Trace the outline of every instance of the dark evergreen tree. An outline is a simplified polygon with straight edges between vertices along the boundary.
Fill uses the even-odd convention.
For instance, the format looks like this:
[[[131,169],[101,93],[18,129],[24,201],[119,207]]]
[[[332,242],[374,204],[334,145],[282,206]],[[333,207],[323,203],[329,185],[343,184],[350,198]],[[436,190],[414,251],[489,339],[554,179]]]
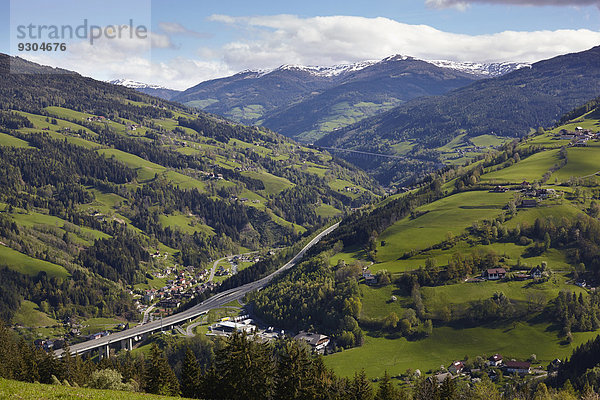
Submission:
[[[350,388],[351,394],[353,400],[374,400],[374,393],[373,388],[371,383],[368,379],[363,368],[360,373],[355,373],[355,375]]]
[[[181,391],[183,397],[194,398],[198,398],[198,387],[200,376],[200,370],[197,359],[192,350],[188,347],[185,354],[185,358],[183,362],[181,373]]]
[[[151,349],[150,357],[146,372],[145,383],[147,392],[155,394],[176,396],[180,393],[179,383],[174,373],[160,349],[156,343],[153,343]]]
[[[386,370],[383,377],[379,382],[379,386],[376,397],[376,400],[399,400],[399,393]]]

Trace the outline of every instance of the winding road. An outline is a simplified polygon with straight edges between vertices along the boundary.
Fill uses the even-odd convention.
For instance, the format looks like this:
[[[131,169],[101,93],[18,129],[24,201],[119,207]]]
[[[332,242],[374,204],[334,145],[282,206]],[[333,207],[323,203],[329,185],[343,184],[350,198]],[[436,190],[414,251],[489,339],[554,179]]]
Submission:
[[[241,254],[233,255],[226,256],[219,259],[214,262],[208,280],[208,282],[212,282],[214,277],[215,273],[217,267],[220,262],[226,259],[232,258],[232,257],[248,255],[258,253],[258,251],[254,251],[254,252],[245,253]]]
[[[80,354],[99,349],[104,356],[108,356],[110,346],[117,344],[126,349],[131,349],[134,341],[140,340],[146,335],[165,329],[172,329],[179,324],[190,321],[212,309],[221,307],[230,302],[242,299],[247,293],[261,289],[268,285],[273,278],[295,266],[305,253],[324,237],[339,227],[339,222],[320,233],[306,245],[287,263],[271,274],[256,281],[216,294],[203,302],[194,306],[189,309],[173,315],[119,332],[97,339],[76,344],[70,347],[70,354]],[[54,351],[57,357],[63,357],[64,349]]]

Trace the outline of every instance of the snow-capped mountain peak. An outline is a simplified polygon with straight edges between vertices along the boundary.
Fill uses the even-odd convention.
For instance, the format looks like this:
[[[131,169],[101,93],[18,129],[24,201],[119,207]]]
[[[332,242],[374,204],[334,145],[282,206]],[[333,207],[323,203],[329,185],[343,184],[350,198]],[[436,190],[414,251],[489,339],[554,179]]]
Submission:
[[[314,76],[327,77],[336,77],[348,73],[361,70],[379,62],[377,61],[368,60],[360,62],[347,64],[341,64],[330,66],[307,66],[296,64],[285,64],[273,69],[253,70],[245,70],[240,72],[239,74],[245,74],[249,76],[247,78],[259,77],[279,71],[300,71],[308,73]]]
[[[162,86],[143,83],[129,79],[115,79],[117,80],[112,80],[107,82],[113,84],[123,86],[134,89],[169,89],[167,88]]]
[[[442,68],[446,68],[472,74],[484,77],[497,77],[522,68],[530,68],[531,64],[515,62],[486,63],[468,62],[459,62],[444,60],[431,60],[427,62]]]
[[[385,58],[381,60],[370,60],[347,64],[339,64],[331,66],[308,66],[296,64],[285,64],[273,69],[247,70],[241,71],[236,75],[245,75],[245,79],[259,78],[272,73],[280,71],[300,71],[308,73],[314,76],[329,78],[342,76],[348,73],[358,71],[377,64],[390,62],[420,60],[410,56],[400,54],[396,54]],[[512,62],[487,63],[471,62],[460,62],[444,60],[421,60],[439,67],[463,72],[481,77],[497,77],[521,68],[528,68],[532,66],[526,63]]]
[[[414,57],[409,56],[400,54],[394,54],[396,55],[389,56],[381,60],[381,62],[398,61],[414,60]]]

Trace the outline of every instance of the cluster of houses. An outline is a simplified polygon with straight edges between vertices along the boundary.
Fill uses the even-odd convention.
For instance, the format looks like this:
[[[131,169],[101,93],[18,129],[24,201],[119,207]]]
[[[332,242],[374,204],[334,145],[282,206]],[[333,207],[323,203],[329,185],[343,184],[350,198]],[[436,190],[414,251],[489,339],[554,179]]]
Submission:
[[[103,122],[111,120],[103,116],[90,116],[92,117],[88,117],[87,120],[89,122]]]
[[[519,206],[523,208],[527,208],[536,207],[538,204],[538,200],[542,200],[554,197],[556,197],[557,193],[555,189],[549,188],[534,189],[530,183],[524,180],[520,185],[521,188],[520,191],[525,197],[530,197],[522,200]],[[504,186],[498,185],[490,190],[491,193],[504,193],[510,189]]]
[[[556,138],[563,140],[570,140],[569,146],[576,147],[586,147],[589,140],[594,139],[599,139],[600,135],[589,130],[581,127],[576,127],[575,131],[568,131],[564,129],[560,131]]]
[[[488,368],[497,368],[502,369],[503,373],[507,375],[526,375],[531,373],[531,363],[527,361],[504,360],[501,354],[495,354],[486,361],[485,366]],[[453,379],[459,376],[472,376],[483,371],[479,368],[466,368],[464,361],[455,361],[447,368],[447,372],[442,372],[435,375],[430,378],[439,384],[443,383],[448,378]],[[489,370],[488,373],[491,379],[495,379],[496,377],[494,370]]]
[[[214,287],[214,284],[205,281],[210,272],[206,269],[195,275],[188,270],[183,269],[179,270],[171,268],[167,268],[163,271],[152,274],[157,278],[164,278],[173,274],[176,276],[172,279],[167,281],[165,286],[159,289],[149,289],[144,292],[143,297],[143,302],[149,304],[158,299],[157,307],[165,309],[171,309],[176,308],[184,301],[192,299],[197,294]]]
[[[360,194],[361,192],[361,191],[358,187],[352,186],[345,186],[344,188],[339,191],[344,192],[346,192],[356,194]]]
[[[474,282],[484,280],[491,280],[489,281],[500,280],[506,278],[507,272],[505,268],[499,267],[497,268],[492,268],[484,270],[481,276],[481,279],[476,279],[470,281]],[[544,277],[545,273],[542,267],[537,266],[526,272],[520,272],[515,274],[514,278],[518,280],[535,279],[540,279]]]

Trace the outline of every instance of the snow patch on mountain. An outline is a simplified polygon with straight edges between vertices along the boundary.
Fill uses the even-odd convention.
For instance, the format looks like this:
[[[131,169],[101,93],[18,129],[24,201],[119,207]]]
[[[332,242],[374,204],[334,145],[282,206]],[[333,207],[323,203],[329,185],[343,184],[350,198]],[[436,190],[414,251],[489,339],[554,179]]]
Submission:
[[[308,73],[314,76],[318,76],[328,78],[342,76],[351,72],[355,72],[380,63],[419,60],[413,57],[401,54],[397,54],[385,58],[379,61],[375,60],[370,60],[347,64],[341,64],[330,66],[308,66],[293,64],[286,64],[274,69],[248,70],[240,71],[237,75],[244,75],[244,79],[255,79],[279,71],[299,71]],[[512,62],[490,63],[466,62],[459,62],[444,60],[422,60],[442,68],[450,69],[483,77],[497,77],[521,68],[528,68],[532,66],[526,63]]]
[[[143,83],[129,79],[117,79],[115,80],[111,80],[107,82],[113,84],[123,86],[134,89],[163,89],[172,90],[162,86]]]
[[[341,64],[323,67],[321,66],[307,66],[292,64],[286,64],[274,69],[252,70],[245,70],[238,73],[237,75],[246,75],[244,78],[248,79],[261,77],[265,75],[279,71],[297,71],[309,73],[314,76],[318,76],[327,78],[331,77],[335,77],[352,72],[358,71],[378,63],[380,61],[369,60],[360,62],[348,64]]]
[[[444,60],[428,60],[427,62],[442,68],[446,68],[485,77],[495,77],[503,75],[522,68],[531,68],[531,64],[526,63],[512,62],[490,63],[464,62],[459,62]]]

